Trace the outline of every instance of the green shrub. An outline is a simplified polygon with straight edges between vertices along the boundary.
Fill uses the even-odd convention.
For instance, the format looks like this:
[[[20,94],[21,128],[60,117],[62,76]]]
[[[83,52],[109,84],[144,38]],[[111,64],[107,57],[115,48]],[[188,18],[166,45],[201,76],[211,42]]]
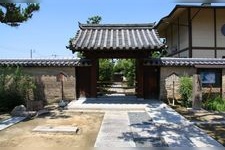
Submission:
[[[134,86],[135,78],[135,59],[119,59],[115,65],[114,66],[114,72],[122,72],[127,81],[127,85],[130,86]]]
[[[9,111],[18,105],[25,104],[26,100],[29,100],[30,91],[32,91],[35,87],[32,77],[23,73],[21,69],[18,67],[14,68],[8,67],[4,68],[0,68],[0,111]]]
[[[111,80],[113,73],[113,69],[114,63],[109,59],[100,59],[99,62],[99,80],[102,81],[111,81]]]
[[[181,94],[182,102],[185,107],[191,106],[192,89],[193,88],[192,85],[192,78],[187,76],[182,76],[180,79],[180,84],[179,93]]]
[[[218,111],[225,111],[225,100],[219,96],[218,96],[214,98],[212,98],[206,101],[203,105],[204,108],[209,110]]]

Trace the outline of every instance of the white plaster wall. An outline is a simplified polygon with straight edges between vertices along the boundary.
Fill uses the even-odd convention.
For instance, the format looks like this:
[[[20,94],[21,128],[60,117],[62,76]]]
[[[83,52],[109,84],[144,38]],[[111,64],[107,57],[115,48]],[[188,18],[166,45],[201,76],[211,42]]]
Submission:
[[[222,95],[224,99],[225,97],[225,69],[222,69]]]
[[[193,58],[214,58],[215,57],[214,50],[192,50],[192,54]]]
[[[214,47],[214,22],[213,13],[213,9],[202,9],[195,17],[192,22],[192,42],[193,46],[206,47]],[[195,10],[196,13],[196,10],[194,9],[193,8],[192,13]]]
[[[176,20],[175,25],[172,26],[172,31],[173,29],[172,33],[173,31],[173,42],[172,47],[177,49],[177,51],[179,47],[178,43],[179,45],[178,40],[178,24],[177,26],[178,22]]]
[[[225,37],[221,32],[222,25],[224,25],[225,23],[225,9],[218,9],[216,10],[217,18],[217,27],[216,25],[217,29],[217,47],[225,47]]]
[[[189,55],[188,51],[187,51],[180,53],[180,57],[183,58],[188,58],[189,56]]]
[[[181,50],[188,47],[188,42],[189,44],[188,40],[189,42],[188,35],[188,14],[186,10],[183,14],[182,13],[179,19],[180,24],[181,24],[179,28],[180,28],[180,50]]]
[[[171,46],[172,41],[171,28],[171,26],[168,26],[166,36],[167,34],[167,42],[166,43],[168,47],[168,53],[171,53],[172,44]]]
[[[225,49],[223,50],[217,50],[217,58],[223,58],[221,57],[225,56]]]

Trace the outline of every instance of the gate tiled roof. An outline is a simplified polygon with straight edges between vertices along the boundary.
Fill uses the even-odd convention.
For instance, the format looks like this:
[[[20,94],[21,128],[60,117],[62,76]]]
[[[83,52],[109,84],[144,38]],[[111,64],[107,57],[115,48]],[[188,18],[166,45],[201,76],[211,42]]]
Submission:
[[[164,45],[160,40],[157,31],[153,28],[155,24],[98,24],[79,24],[80,30],[78,30],[77,34],[74,39],[73,38],[71,42],[69,48],[74,51],[95,50],[145,50],[160,49]]]

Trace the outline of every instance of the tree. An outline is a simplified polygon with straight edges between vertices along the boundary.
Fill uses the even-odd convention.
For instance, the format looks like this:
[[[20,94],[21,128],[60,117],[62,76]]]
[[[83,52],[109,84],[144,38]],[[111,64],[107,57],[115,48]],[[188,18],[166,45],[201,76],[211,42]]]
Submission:
[[[180,77],[180,82],[179,93],[181,94],[183,105],[187,107],[191,104],[190,101],[191,103],[192,90],[193,86],[192,85],[192,78],[188,76],[185,75],[185,76]]]
[[[127,85],[129,86],[133,86],[134,85],[135,75],[135,59],[119,59],[116,63],[113,69],[114,69],[114,72],[122,72],[127,81]]]
[[[94,16],[89,18],[88,17],[87,24],[99,24],[102,20],[101,16]]]
[[[102,19],[101,16],[93,16],[89,18],[88,18],[87,22],[86,20],[87,24],[99,24],[100,23]],[[77,52],[77,57],[80,58],[84,58],[84,57],[83,53],[79,52]],[[72,45],[72,42],[73,38],[71,38],[69,42],[69,45]]]
[[[26,6],[20,4],[12,3],[0,3],[0,22],[6,24],[10,26],[18,26],[22,23],[26,21],[31,18],[32,18],[33,14],[33,12],[38,11],[40,9],[39,4],[35,3],[27,3]]]
[[[113,70],[114,64],[111,60],[107,59],[99,59],[99,80],[102,81],[111,81],[112,76],[113,74]]]

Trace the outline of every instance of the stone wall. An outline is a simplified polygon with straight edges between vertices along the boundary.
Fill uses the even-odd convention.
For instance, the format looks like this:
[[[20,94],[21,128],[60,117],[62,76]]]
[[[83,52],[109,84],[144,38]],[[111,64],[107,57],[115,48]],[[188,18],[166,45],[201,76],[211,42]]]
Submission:
[[[36,83],[37,87],[35,91],[34,98],[35,99],[41,100],[48,104],[51,103],[57,102],[62,99],[62,85],[60,81],[58,79],[59,74],[62,73],[68,76],[64,78],[63,87],[64,99],[67,100],[72,100],[76,99],[76,86],[75,71],[75,67],[24,67],[23,70],[27,73],[33,76],[34,76]]]
[[[173,95],[175,99],[180,99],[179,89],[180,83],[179,81],[180,77],[181,76],[186,75],[191,76],[196,73],[196,68],[188,67],[161,67],[160,74],[160,99],[164,100],[173,99]]]
[[[166,100],[170,99],[170,100],[174,98],[175,99],[180,99],[181,97],[179,93],[179,88],[180,84],[179,80],[181,76],[185,75],[192,76],[197,73],[197,68],[191,67],[161,67],[160,80],[160,96],[159,96],[161,100]],[[225,69],[222,69],[222,87],[215,87],[211,88],[205,87],[202,88],[203,99],[210,96],[210,95],[217,94],[217,95],[221,93],[222,91],[222,95],[225,99]]]
[[[222,95],[224,99],[225,97],[225,69],[223,69],[222,72]]]

